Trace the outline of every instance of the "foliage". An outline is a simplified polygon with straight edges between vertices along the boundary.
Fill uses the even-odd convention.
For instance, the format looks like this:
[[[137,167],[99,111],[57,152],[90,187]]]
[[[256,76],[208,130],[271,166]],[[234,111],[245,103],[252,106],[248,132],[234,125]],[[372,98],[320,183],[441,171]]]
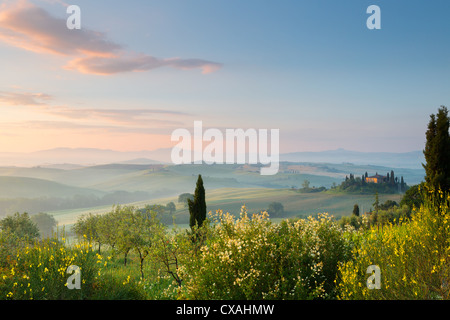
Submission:
[[[363,175],[360,177],[356,177],[352,174],[346,177],[344,181],[340,185],[333,188],[333,190],[338,191],[350,193],[369,194],[373,194],[377,192],[381,194],[389,194],[394,193],[405,192],[409,188],[404,181],[403,176],[399,181],[392,169],[391,172],[386,174],[386,179],[380,183],[366,182],[366,178],[368,177],[368,174]]]
[[[339,224],[342,229],[344,230],[348,229],[349,226],[355,230],[358,230],[367,226],[367,221],[368,217],[365,215],[361,216],[357,216],[353,214],[350,216],[344,216],[339,220]],[[366,221],[365,223],[363,222]]]
[[[350,226],[356,230],[365,230],[373,226],[378,227],[376,228],[382,227],[388,224],[394,224],[396,225],[400,223],[400,221],[404,222],[409,220],[411,217],[411,211],[406,205],[402,206],[398,206],[392,205],[391,200],[387,200],[384,204],[381,204],[378,211],[369,212],[359,216],[353,214],[350,216],[344,216],[340,219],[339,224],[343,230],[346,226]]]
[[[41,239],[48,238],[52,237],[55,231],[56,230],[54,230],[57,224],[56,221],[53,216],[50,215],[46,213],[39,213],[31,216],[31,220],[35,223],[39,230],[40,236]]]
[[[409,223],[405,223],[404,219],[400,219],[399,225],[386,224],[381,230],[373,227],[363,233],[359,233],[353,253],[354,258],[344,263],[340,269],[340,280],[338,284],[341,299],[450,299],[450,242],[450,212],[448,204],[444,201],[438,209],[432,196],[427,195],[424,203],[421,208],[414,212]],[[369,290],[366,286],[367,275],[366,270],[369,265],[378,265],[381,270],[381,289]],[[444,194],[440,192],[440,198]]]
[[[327,190],[326,187],[320,186],[322,187],[316,188],[314,185],[311,189],[310,185],[310,181],[308,180],[304,180],[302,184],[302,188],[300,188],[299,187],[298,192],[303,193],[313,193],[325,191]],[[294,188],[295,190],[295,187]]]
[[[284,213],[284,206],[279,202],[271,202],[268,207],[267,212],[268,213],[270,217],[279,217],[283,215]]]
[[[383,210],[387,210],[392,208],[397,207],[399,206],[397,202],[392,200],[386,200],[385,203],[381,204],[379,204],[379,209]]]
[[[190,193],[183,193],[178,196],[178,203],[182,203],[186,208],[188,205],[188,199],[194,200],[194,195]]]
[[[37,299],[41,300],[68,299],[84,299],[90,296],[95,288],[96,280],[101,274],[101,270],[100,265],[105,265],[94,252],[91,245],[87,242],[80,243],[73,247],[68,247],[63,242],[53,238],[38,242],[33,245],[20,248],[16,255],[11,257],[7,268],[2,269],[0,273],[0,296],[4,299]],[[81,290],[70,290],[66,287],[68,278],[70,275],[66,273],[67,269],[71,265],[75,265],[79,267],[81,272]]]
[[[379,196],[378,191],[375,194],[375,200],[373,204],[375,212],[378,212],[380,208]]]
[[[90,242],[94,242],[98,243],[99,251],[100,251],[101,242],[99,233],[99,229],[98,224],[99,224],[100,216],[89,213],[90,214],[85,214],[79,217],[72,229],[75,233],[80,239],[85,238]]]
[[[18,213],[8,216],[1,220],[0,221],[0,228],[3,232],[7,232],[12,234],[22,239],[27,239],[28,241],[32,241],[39,237],[39,232],[38,228],[35,223],[31,220],[29,215],[26,212],[22,214]]]
[[[427,163],[423,165],[426,174],[425,179],[429,188],[436,191],[441,190],[445,193],[450,192],[450,133],[449,135],[450,120],[446,106],[441,106],[436,115],[431,114],[426,135],[426,145],[423,152]]]
[[[174,214],[176,210],[176,206],[174,202],[168,202],[166,206],[166,210],[168,211],[170,215],[173,215]]]
[[[156,205],[146,205],[144,208],[140,209],[136,209],[143,214],[151,212],[157,217],[159,221],[167,225],[172,224],[174,219],[173,214],[175,212],[176,208],[174,203],[170,202],[167,206],[160,205],[154,204]]]
[[[119,252],[124,255],[124,265],[127,265],[127,258],[130,251],[134,250],[139,254],[141,278],[144,278],[143,265],[152,244],[152,239],[155,226],[160,223],[156,219],[157,213],[150,207],[146,207],[143,211],[131,206],[114,206],[112,211],[104,215],[94,215],[90,214],[81,216],[73,228],[79,239],[83,237],[98,244],[100,254],[100,246],[102,243]]]
[[[192,200],[188,198],[187,200],[189,209],[190,217],[189,225],[192,228],[197,225],[197,226],[201,227],[203,223],[206,218],[206,209],[205,190],[203,184],[203,180],[200,174],[197,181],[194,195],[194,199]]]
[[[39,231],[37,225],[32,221],[27,213],[19,214],[21,213],[16,213],[16,214],[8,216],[1,220],[0,221],[0,267],[3,266],[8,265],[11,258],[16,255],[21,248],[32,244],[39,236]]]
[[[4,262],[0,267],[0,297],[6,299],[256,299],[449,299],[450,269],[450,231],[449,208],[446,202],[436,202],[431,193],[420,209],[410,212],[407,206],[397,206],[390,202],[385,202],[386,210],[381,209],[376,213],[344,217],[337,224],[331,216],[322,213],[316,218],[284,220],[280,223],[272,223],[266,212],[250,215],[244,206],[238,218],[220,211],[206,219],[200,228],[195,227],[194,231],[202,241],[192,242],[190,231],[171,229],[158,221],[155,212],[138,210],[133,207],[115,207],[107,214],[96,217],[98,238],[82,235],[78,242],[71,244],[55,238],[31,243],[26,241],[18,242],[18,236],[1,231],[0,236],[0,253]],[[69,264],[81,267],[82,290],[69,290],[65,285],[69,275],[66,271]],[[381,290],[366,288],[367,277],[366,270],[369,265],[378,265],[381,270]],[[102,256],[96,249],[99,240],[102,244]]]
[[[215,223],[205,244],[194,257],[185,258],[181,273],[185,280],[181,290],[181,296],[190,299],[301,299],[326,298],[334,295],[334,283],[339,261],[345,261],[350,249],[349,244],[341,231],[328,215],[320,215],[319,219],[300,220],[290,223],[274,224],[269,220],[266,212],[249,216],[244,205],[237,220],[231,215],[218,211],[212,219]]]
[[[352,214],[357,217],[359,217],[360,213],[360,210],[358,204],[355,204],[353,209]]]
[[[170,229],[158,220],[159,206],[149,206],[141,210],[131,206],[115,206],[107,215],[83,215],[74,226],[79,239],[73,244],[67,243],[64,238],[50,238],[39,241],[35,234],[36,226],[26,214],[7,217],[0,222],[0,298],[6,299],[276,299],[450,299],[450,196],[424,188],[422,206],[411,211],[408,205],[400,205],[390,200],[377,204],[378,210],[367,214],[346,216],[337,222],[328,214],[319,214],[317,218],[286,220],[276,223],[270,220],[267,212],[250,215],[244,205],[238,218],[220,210],[189,230]],[[66,286],[68,276],[67,269],[71,264],[81,267],[82,290],[69,290]],[[370,290],[366,286],[369,275],[366,271],[370,265],[380,266],[382,288]]]
[[[422,184],[411,186],[405,193],[400,202],[400,206],[406,205],[411,210],[419,208],[423,203],[424,200],[422,194],[421,189],[424,190],[424,183],[420,183]]]

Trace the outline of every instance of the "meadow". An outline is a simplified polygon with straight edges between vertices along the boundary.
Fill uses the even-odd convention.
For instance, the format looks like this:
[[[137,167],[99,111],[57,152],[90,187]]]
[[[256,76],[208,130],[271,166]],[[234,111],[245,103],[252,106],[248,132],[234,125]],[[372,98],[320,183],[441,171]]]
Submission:
[[[28,191],[38,198],[57,193],[63,200],[75,193],[89,195],[93,193],[107,201],[98,205],[82,202],[88,198],[78,197],[72,198],[73,207],[47,211],[58,223],[56,235],[52,238],[43,240],[23,238],[7,232],[0,232],[0,299],[153,299],[325,299],[380,298],[363,290],[366,277],[364,267],[370,260],[364,254],[377,255],[376,246],[365,248],[377,235],[383,239],[424,231],[417,228],[404,233],[405,225],[415,225],[414,220],[376,229],[368,224],[356,230],[350,225],[339,225],[339,218],[351,216],[353,205],[358,204],[362,215],[373,208],[374,195],[327,191],[307,193],[299,191],[298,186],[307,179],[314,185],[330,185],[343,179],[345,172],[325,165],[289,164],[275,177],[262,177],[250,167],[240,166],[215,167],[211,166],[111,165],[65,169],[49,168],[0,168],[3,181],[14,184],[14,188],[3,188],[13,196],[15,188],[24,196]],[[208,223],[197,230],[189,227],[189,212],[186,205],[177,201],[181,192],[193,192],[192,187],[199,169],[205,177],[207,209],[210,213]],[[151,205],[166,205],[172,201],[175,205],[173,225],[159,222]],[[70,265],[79,266],[81,273],[81,289],[69,289],[67,280],[72,275],[66,271]],[[281,214],[269,217],[265,211],[273,201],[282,203],[285,209]],[[380,203],[390,200],[400,202],[402,194],[379,194]],[[442,298],[444,292],[434,292],[426,298]],[[100,229],[86,221],[103,221]],[[432,209],[425,207],[417,211],[423,216]],[[379,259],[383,270],[389,270],[390,265]],[[357,169],[350,164],[342,164],[341,169]],[[445,265],[445,261],[432,266],[437,270]],[[354,172],[362,172],[368,168],[361,166]],[[358,270],[359,274],[352,274],[350,270]],[[410,255],[422,253],[417,250]]]
[[[56,238],[32,242],[24,240],[13,242],[3,233],[1,247],[9,246],[8,255],[2,255],[0,274],[0,298],[5,299],[244,299],[437,299],[448,299],[450,295],[450,241],[449,198],[439,203],[430,198],[419,208],[414,210],[410,219],[403,217],[393,223],[373,226],[364,225],[357,230],[348,225],[343,228],[327,213],[304,219],[292,219],[274,223],[266,213],[249,212],[244,205],[237,216],[219,210],[209,215],[208,221],[201,228],[190,230],[175,228],[169,229],[156,219],[132,220],[142,222],[130,225],[126,217],[137,219],[141,216],[131,207],[117,207],[112,219],[116,224],[115,233],[121,233],[123,229],[132,234],[133,245],[125,257],[123,244],[118,240],[108,243],[105,239],[99,252],[98,237],[80,233],[76,241],[68,241],[62,233]],[[381,289],[368,289],[366,267],[378,265],[382,274]],[[71,264],[80,267],[81,289],[69,289],[67,269]],[[143,229],[130,228],[141,224]]]
[[[374,195],[366,195],[322,192],[316,193],[301,193],[288,189],[256,188],[218,188],[220,189],[208,190],[207,197],[207,207],[208,211],[222,210],[238,216],[243,205],[253,212],[260,212],[266,210],[269,204],[275,201],[283,204],[285,211],[282,217],[272,217],[276,221],[287,218],[304,217],[321,212],[326,212],[337,218],[351,214],[354,204],[358,203],[362,211],[368,211],[373,207]],[[100,214],[105,213],[111,210],[111,205],[96,206],[98,207],[52,211],[48,212],[54,216],[60,226],[65,225],[69,227],[83,214],[91,213]],[[130,203],[118,203],[116,204],[131,205],[140,208],[150,205],[157,204],[164,205],[170,202],[174,202],[178,206],[174,216],[176,225],[184,225],[188,222],[189,212],[186,206],[177,202],[178,196],[139,201]],[[400,203],[402,195],[398,194],[380,194],[380,201],[392,200]]]
[[[232,189],[248,189],[250,194],[249,202],[259,195],[254,195],[256,188],[262,195],[263,189],[283,189],[300,188],[306,179],[312,186],[329,188],[334,184],[338,185],[351,173],[360,176],[366,172],[370,174],[389,172],[391,168],[370,165],[297,163],[283,162],[280,166],[280,172],[273,176],[260,176],[257,167],[248,165],[179,165],[145,164],[111,164],[86,166],[72,165],[24,167],[0,167],[0,217],[17,212],[27,212],[31,214],[42,212],[58,212],[66,210],[86,209],[117,204],[128,204],[139,202],[156,203],[168,198],[174,199],[181,193],[191,192],[197,175],[201,173],[204,178],[205,187],[208,191]],[[307,203],[309,199],[290,207],[291,197],[286,197],[289,215],[305,213],[310,214],[310,209],[317,211],[336,209],[338,215],[343,206],[310,207]],[[395,172],[400,176],[405,176],[407,184],[412,185],[422,181],[424,174],[423,169],[396,168]],[[225,200],[226,210],[239,211],[239,205],[232,208]],[[254,211],[265,207],[264,200],[260,205],[255,203]],[[326,205],[330,199],[324,198]]]

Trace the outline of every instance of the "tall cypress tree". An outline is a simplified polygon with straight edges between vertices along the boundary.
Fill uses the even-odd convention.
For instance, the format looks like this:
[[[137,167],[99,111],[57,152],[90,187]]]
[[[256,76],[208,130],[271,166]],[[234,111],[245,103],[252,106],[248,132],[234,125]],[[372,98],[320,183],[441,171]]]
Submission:
[[[445,106],[441,106],[436,115],[432,114],[428,125],[428,129],[426,133],[426,143],[425,148],[423,151],[426,162],[423,166],[426,174],[425,178],[427,186],[431,189],[435,190],[439,189],[446,193],[450,192],[450,137],[449,133],[450,121],[447,108]]]
[[[378,191],[376,191],[375,196],[375,202],[373,204],[375,212],[378,213],[380,205],[379,200],[379,196]]]
[[[391,170],[390,179],[389,183],[392,185],[396,184],[395,183],[395,179],[394,172],[395,171]]]
[[[360,212],[359,205],[357,204],[355,204],[353,210],[353,215],[354,215],[358,217],[360,216]]]
[[[201,226],[206,218],[206,209],[205,190],[203,185],[203,181],[201,175],[199,175],[197,180],[196,187],[193,200],[187,199],[188,203],[190,215],[190,227],[193,228],[196,224],[199,228]]]

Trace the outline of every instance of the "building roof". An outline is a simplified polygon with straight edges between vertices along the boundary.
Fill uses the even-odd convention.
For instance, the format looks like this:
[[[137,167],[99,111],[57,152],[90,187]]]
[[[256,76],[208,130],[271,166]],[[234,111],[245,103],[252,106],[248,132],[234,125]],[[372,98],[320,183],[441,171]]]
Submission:
[[[373,176],[369,176],[368,178],[387,178],[387,176],[384,176],[382,175],[377,174]]]

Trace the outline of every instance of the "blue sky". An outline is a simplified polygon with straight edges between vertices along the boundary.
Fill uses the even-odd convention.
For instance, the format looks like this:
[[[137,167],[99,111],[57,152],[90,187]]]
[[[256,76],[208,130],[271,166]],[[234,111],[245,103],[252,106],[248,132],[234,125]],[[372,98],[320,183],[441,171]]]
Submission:
[[[426,126],[430,114],[436,112],[440,105],[450,105],[450,85],[450,1],[440,1],[283,0],[277,1],[233,0],[75,1],[3,1],[0,13],[0,100],[2,106],[0,151],[31,151],[56,147],[92,147],[122,150],[149,150],[170,145],[170,132],[176,128],[192,128],[194,120],[203,120],[204,126],[220,128],[280,128],[280,152],[325,150],[343,148],[351,150],[404,152],[423,149]],[[63,48],[64,31],[43,28],[47,15],[56,22],[66,18],[65,7],[69,3],[81,7],[82,29],[86,34],[67,53]],[[381,30],[368,30],[366,8],[373,3],[381,8]],[[105,67],[109,73],[100,75],[93,72],[92,63],[105,62],[98,55],[104,53],[121,55]],[[138,71],[123,66],[142,59],[153,67]],[[86,53],[88,45],[82,41],[100,42],[102,52]],[[45,31],[51,36],[47,48],[33,39],[45,39]],[[121,72],[110,72],[114,62],[124,68]],[[10,40],[11,33],[24,38],[21,42]],[[105,49],[108,43],[115,45],[119,50]],[[19,25],[20,18],[29,21]],[[178,59],[174,64],[167,59]],[[33,19],[35,13],[42,19]]]

